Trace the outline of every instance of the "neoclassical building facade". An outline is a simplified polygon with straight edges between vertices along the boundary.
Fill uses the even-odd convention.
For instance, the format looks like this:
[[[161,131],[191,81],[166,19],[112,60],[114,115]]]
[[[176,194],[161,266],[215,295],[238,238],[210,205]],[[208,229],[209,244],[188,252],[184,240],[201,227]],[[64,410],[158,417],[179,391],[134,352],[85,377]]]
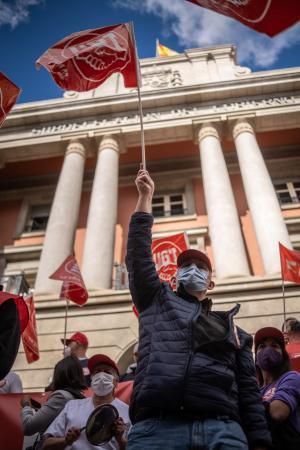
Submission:
[[[280,268],[278,241],[289,247],[300,250],[300,68],[294,68],[257,72],[237,65],[234,46],[218,46],[210,48],[188,50],[176,56],[144,59],[141,63],[143,85],[142,92],[147,164],[156,186],[153,208],[155,219],[153,235],[159,237],[185,231],[191,247],[206,251],[213,261],[216,289],[211,293],[216,308],[228,309],[238,302],[242,305],[236,323],[251,333],[263,325],[281,326],[283,320]],[[63,335],[65,304],[59,299],[60,283],[48,278],[66,257],[75,251],[89,294],[88,304],[81,308],[71,304],[68,322],[68,334],[78,331],[86,332],[90,341],[89,354],[104,352],[116,359],[123,371],[130,361],[132,348],[138,337],[138,323],[133,313],[124,264],[128,224],[137,199],[134,179],[140,164],[140,126],[136,90],[124,89],[122,77],[118,73],[97,89],[83,94],[67,91],[62,98],[17,105],[9,116],[0,132],[0,203],[2,219],[0,223],[0,266],[3,279],[23,273],[34,292],[38,322],[40,360],[29,366],[21,348],[15,366],[27,390],[41,390],[47,385],[54,365],[62,355],[60,339]],[[285,289],[288,315],[300,315],[300,287],[287,282]]]

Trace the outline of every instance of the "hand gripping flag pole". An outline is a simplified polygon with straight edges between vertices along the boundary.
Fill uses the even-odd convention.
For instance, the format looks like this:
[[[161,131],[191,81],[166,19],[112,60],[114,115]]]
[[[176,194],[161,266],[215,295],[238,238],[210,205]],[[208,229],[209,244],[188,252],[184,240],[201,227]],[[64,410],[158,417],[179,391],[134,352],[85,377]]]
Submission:
[[[136,69],[137,83],[137,87],[139,106],[140,123],[141,129],[141,137],[142,159],[142,166],[145,171],[146,169],[146,163],[145,142],[144,130],[143,121],[143,112],[142,108],[141,89],[142,84],[141,79],[141,75],[138,55],[135,37],[134,30],[133,22],[129,23],[135,54]]]

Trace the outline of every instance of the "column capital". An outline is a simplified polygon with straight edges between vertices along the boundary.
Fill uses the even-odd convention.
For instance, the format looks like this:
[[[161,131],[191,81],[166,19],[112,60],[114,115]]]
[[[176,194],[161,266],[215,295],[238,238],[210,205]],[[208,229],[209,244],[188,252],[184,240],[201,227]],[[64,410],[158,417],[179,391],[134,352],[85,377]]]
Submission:
[[[207,137],[214,137],[220,140],[219,132],[218,128],[220,127],[218,125],[210,122],[203,124],[199,130],[198,131],[198,140],[200,144],[201,140]]]
[[[66,154],[66,156],[72,153],[74,153],[78,154],[84,158],[85,158],[86,154],[86,151],[84,146],[77,140],[71,140],[67,147]]]
[[[118,138],[114,136],[110,135],[104,135],[99,144],[98,151],[99,152],[101,152],[103,150],[108,149],[116,151],[118,153],[120,153],[120,144]]]
[[[254,135],[255,134],[254,125],[247,119],[238,119],[233,125],[232,129],[233,131],[233,138],[236,139],[241,133],[246,132],[250,133]]]

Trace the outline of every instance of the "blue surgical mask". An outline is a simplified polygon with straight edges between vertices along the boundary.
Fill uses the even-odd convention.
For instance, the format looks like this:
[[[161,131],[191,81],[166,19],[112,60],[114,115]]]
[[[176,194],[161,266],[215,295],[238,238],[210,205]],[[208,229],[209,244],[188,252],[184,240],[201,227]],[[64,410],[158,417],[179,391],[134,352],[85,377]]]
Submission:
[[[187,266],[179,268],[176,275],[176,283],[177,289],[181,283],[184,288],[191,291],[200,292],[206,291],[208,287],[210,280],[210,275],[209,271],[201,268],[198,268],[195,263]]]

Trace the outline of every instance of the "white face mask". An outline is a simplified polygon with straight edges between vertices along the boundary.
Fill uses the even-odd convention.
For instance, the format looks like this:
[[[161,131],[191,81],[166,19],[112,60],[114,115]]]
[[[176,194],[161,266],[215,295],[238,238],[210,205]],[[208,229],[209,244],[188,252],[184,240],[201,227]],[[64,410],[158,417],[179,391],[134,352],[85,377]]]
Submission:
[[[191,291],[200,292],[206,291],[208,287],[210,274],[208,270],[202,269],[197,267],[195,263],[184,267],[179,268],[176,275],[176,283],[177,289],[181,283],[185,288]]]
[[[63,352],[63,356],[66,357],[70,356],[72,351],[71,348],[72,347],[66,346],[65,345]]]
[[[92,376],[91,383],[91,387],[95,394],[99,396],[105,396],[112,392],[114,388],[115,387],[113,382],[114,378],[114,376],[110,374],[104,372],[100,372]]]

